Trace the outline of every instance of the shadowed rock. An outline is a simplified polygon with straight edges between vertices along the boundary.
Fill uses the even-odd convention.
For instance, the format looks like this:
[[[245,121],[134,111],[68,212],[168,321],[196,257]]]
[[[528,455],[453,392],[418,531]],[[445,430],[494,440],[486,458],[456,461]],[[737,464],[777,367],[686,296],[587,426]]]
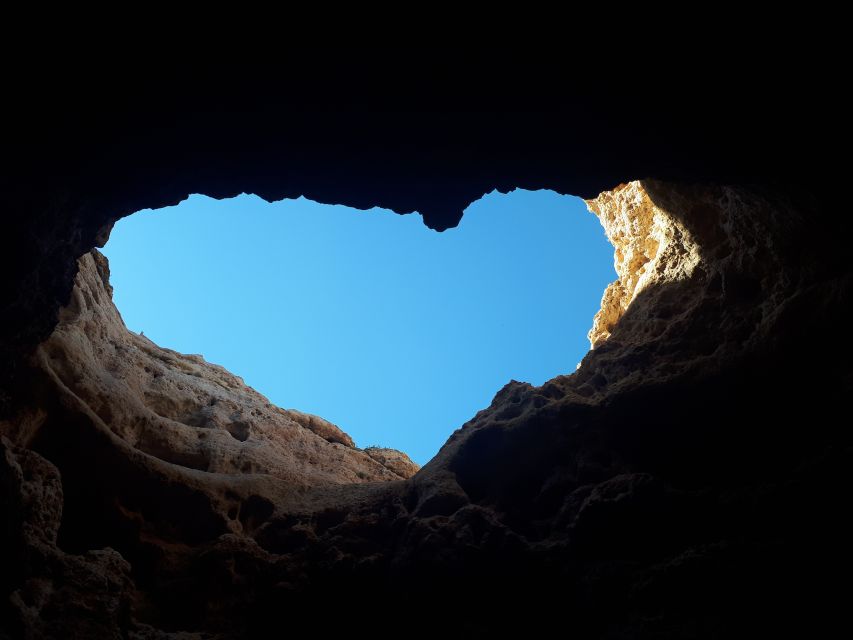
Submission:
[[[106,262],[97,252],[82,257],[73,295],[54,332],[31,359],[39,391],[19,420],[5,424],[6,450],[31,461],[33,486],[52,487],[42,515],[17,474],[5,484],[14,516],[6,532],[26,548],[36,543],[15,537],[27,518],[54,522],[62,509],[58,538],[49,533],[37,543],[56,559],[56,569],[42,569],[25,555],[6,582],[15,595],[35,576],[63,580],[72,595],[121,614],[97,618],[111,634],[152,634],[187,630],[235,636],[260,633],[285,615],[318,611],[320,593],[352,616],[377,597],[400,624],[410,616],[405,603],[425,600],[475,633],[544,633],[568,615],[577,634],[599,637],[614,631],[636,637],[736,633],[743,617],[768,628],[797,627],[804,620],[767,619],[778,606],[818,609],[832,599],[816,578],[849,532],[832,506],[843,504],[850,489],[848,436],[831,417],[851,389],[849,375],[807,380],[790,374],[810,359],[809,341],[832,310],[850,301],[851,278],[826,270],[796,242],[803,215],[791,202],[741,188],[694,186],[649,181],[626,184],[590,202],[615,246],[619,281],[607,289],[590,338],[596,345],[573,375],[559,376],[539,387],[512,381],[499,391],[491,405],[451,435],[437,456],[419,471],[403,454],[385,449],[356,450],[340,429],[315,416],[277,409],[223,368],[158,347],[125,329],[110,300]],[[12,599],[17,625],[84,629],[76,608],[29,608]],[[121,605],[72,566],[102,573],[108,555]],[[341,632],[348,624],[346,616],[321,619],[319,629]],[[491,617],[471,617],[470,599],[491,603]],[[819,384],[824,402],[816,406],[796,401],[814,395]],[[425,633],[442,628],[439,618],[421,623]],[[792,499],[800,516],[791,521]]]
[[[151,46],[115,71],[75,60],[71,46],[42,66],[9,64],[3,162],[0,345],[0,513],[0,637],[239,638],[289,634],[304,627],[313,635],[350,637],[362,623],[413,636],[638,638],[835,637],[849,627],[851,434],[846,422],[853,385],[850,339],[852,284],[844,162],[848,119],[842,89],[843,38],[825,30],[817,46],[791,46],[790,30],[778,29],[782,46],[765,48],[748,22],[735,37],[671,33],[636,44],[634,23],[630,57],[607,53],[607,71],[593,69],[594,50],[525,53],[517,46],[470,57],[426,49],[419,61],[381,48],[372,59],[351,49],[229,62],[156,63]],[[418,212],[432,229],[451,227],[483,192],[544,188],[588,198],[618,250],[619,283],[609,289],[590,335],[595,347],[572,376],[560,376],[539,387],[511,381],[482,412],[454,433],[433,461],[406,481],[360,482],[359,471],[394,480],[398,475],[318,422],[269,408],[234,376],[201,360],[160,349],[109,319],[104,266],[89,250],[106,242],[112,222],[137,210],[171,205],[196,192],[223,199],[246,191],[270,200],[302,195],[319,202]],[[744,43],[761,48],[761,60],[748,56]],[[707,57],[687,55],[694,39]]]

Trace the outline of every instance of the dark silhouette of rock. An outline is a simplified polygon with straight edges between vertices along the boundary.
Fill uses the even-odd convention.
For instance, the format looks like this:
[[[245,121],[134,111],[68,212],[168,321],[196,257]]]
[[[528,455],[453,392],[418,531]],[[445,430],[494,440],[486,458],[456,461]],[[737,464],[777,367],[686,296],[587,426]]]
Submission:
[[[410,63],[406,73],[374,78],[352,73],[364,67],[352,56],[334,70],[224,67],[139,74],[131,64],[121,78],[66,74],[61,60],[50,73],[25,76],[3,172],[5,205],[2,418],[2,632],[13,637],[260,637],[306,627],[319,634],[352,633],[364,616],[381,609],[383,627],[417,635],[545,637],[556,630],[579,637],[629,638],[829,635],[847,627],[851,437],[845,419],[851,388],[849,222],[835,158],[824,149],[841,143],[840,105],[818,66],[803,74],[783,55],[759,73],[742,59],[715,61],[715,75],[695,69],[677,84],[656,67],[631,66],[646,72],[554,83],[563,69],[490,58],[484,70],[462,64]],[[419,211],[435,229],[454,224],[466,205],[486,191],[516,187],[553,189],[590,198],[617,250],[620,283],[609,289],[591,336],[595,346],[575,372],[537,387],[511,381],[414,476],[402,481],[394,456],[353,449],[333,424],[270,407],[225,370],[127,333],[111,315],[105,263],[89,250],[105,241],[112,221],[135,210],[172,203],[195,191],[220,198],[247,190],[270,199],[303,194],[318,201]],[[53,118],[45,87],[59,95],[80,95]],[[507,97],[509,77],[523,85]]]

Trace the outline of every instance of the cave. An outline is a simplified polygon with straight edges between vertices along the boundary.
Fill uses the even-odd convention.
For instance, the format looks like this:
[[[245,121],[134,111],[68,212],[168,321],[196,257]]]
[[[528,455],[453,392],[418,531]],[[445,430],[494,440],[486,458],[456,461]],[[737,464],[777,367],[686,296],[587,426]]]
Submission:
[[[3,300],[0,387],[0,506],[3,510],[0,638],[243,638],[305,630],[324,636],[360,628],[422,637],[534,637],[558,630],[588,638],[722,638],[783,633],[814,636],[845,629],[849,554],[850,436],[844,417],[853,381],[846,338],[853,281],[846,245],[851,222],[837,202],[838,171],[827,149],[839,139],[841,102],[812,100],[807,89],[822,78],[781,64],[756,76],[744,61],[715,60],[726,76],[725,90],[711,91],[702,74],[636,84],[629,99],[592,102],[558,82],[559,68],[503,57],[452,59],[430,56],[396,61],[405,71],[352,55],[273,65],[188,65],[129,60],[119,76],[92,65],[81,74],[70,60],[10,79],[19,83],[4,160]],[[541,385],[509,383],[420,470],[407,469],[391,452],[364,453],[333,423],[259,403],[232,373],[158,347],[112,323],[108,267],[98,252],[115,221],[136,211],[175,204],[194,192],[219,199],[250,192],[270,201],[302,196],[324,203],[418,213],[429,228],[446,231],[483,193],[546,189],[583,198],[600,219],[616,251],[617,282],[607,289],[590,335],[593,347],[577,369]],[[258,413],[281,422],[278,446],[249,448]],[[679,100],[660,100],[663,85]]]
[[[343,429],[360,448],[396,448],[421,466],[434,456],[451,432],[489,404],[497,390],[513,379],[539,385],[559,374],[572,372],[590,348],[588,333],[605,288],[615,280],[614,251],[600,223],[581,199],[548,192],[518,191],[488,194],[466,208],[460,224],[441,233],[427,228],[419,215],[401,216],[387,210],[362,211],[300,199],[269,203],[249,194],[219,201],[195,195],[174,207],[137,212],[118,221],[101,251],[108,260],[113,302],[127,328],[159,345],[224,367],[276,405],[319,416]],[[196,426],[222,424],[245,439],[252,431],[236,405],[227,412],[220,402],[216,419],[189,420]]]

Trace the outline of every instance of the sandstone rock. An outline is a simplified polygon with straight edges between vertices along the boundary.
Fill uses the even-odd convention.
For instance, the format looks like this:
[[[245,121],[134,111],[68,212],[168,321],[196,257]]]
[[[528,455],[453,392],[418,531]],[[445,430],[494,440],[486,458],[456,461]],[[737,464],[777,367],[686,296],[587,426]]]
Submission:
[[[159,347],[145,337],[128,331],[112,302],[107,259],[96,251],[80,258],[80,268],[70,304],[62,310],[57,328],[36,354],[42,366],[56,377],[56,381],[88,407],[119,438],[139,452],[181,467],[222,474],[267,474],[287,481],[296,488],[321,484],[397,480],[400,468],[389,469],[376,459],[355,448],[351,438],[334,425],[319,417],[275,407],[269,400],[243,383],[242,379],[196,355],[185,355]]]
[[[815,621],[831,620],[846,602],[827,573],[848,571],[851,446],[843,416],[853,387],[849,341],[827,337],[828,320],[848,311],[853,292],[848,260],[826,261],[820,243],[802,241],[808,230],[802,201],[742,187],[644,181],[624,185],[590,202],[618,249],[619,283],[608,290],[591,334],[594,348],[573,375],[558,376],[539,387],[513,381],[498,392],[490,405],[453,433],[436,457],[406,481],[385,482],[414,472],[403,456],[381,450],[356,451],[335,426],[312,416],[277,409],[231,374],[195,356],[181,356],[127,332],[109,301],[105,262],[95,254],[84,256],[73,297],[53,334],[35,353],[25,410],[0,426],[7,439],[0,469],[7,520],[3,545],[22,558],[4,578],[15,619],[46,636],[97,620],[99,635],[139,637],[254,637],[301,619],[316,633],[347,635],[365,611],[381,602],[384,626],[407,629],[417,615],[416,634],[435,637],[457,619],[465,636],[544,636],[557,628],[581,637],[723,637],[795,630],[807,638]],[[789,619],[779,611],[810,614]]]
[[[599,219],[610,242],[614,247],[614,266],[619,279],[607,287],[602,298],[601,308],[597,313],[588,336],[593,349],[604,342],[634,299],[646,288],[655,284],[689,279],[700,260],[698,245],[684,225],[654,203],[638,180],[601,194],[597,198],[586,201],[588,207]]]
[[[8,600],[0,610],[9,615],[14,632],[24,638],[85,637],[122,638],[128,625],[132,584],[129,575],[130,567],[120,554],[109,548],[79,555],[65,554],[56,545],[63,504],[63,493],[58,471],[52,464],[34,452],[16,447],[5,436],[0,443],[0,488],[6,523],[3,550],[12,561],[4,564],[4,575],[0,583],[7,588],[10,581],[14,585]]]
[[[318,416],[301,412],[293,409],[287,411],[293,419],[302,426],[310,430],[331,443],[338,443],[351,448],[355,448],[355,444],[350,436],[342,431],[340,428],[328,421]]]
[[[356,448],[348,435],[323,418],[276,407],[234,375],[196,355],[185,355],[161,348],[143,336],[128,332],[112,302],[107,260],[95,250],[81,258],[70,303],[62,309],[56,330],[32,357],[43,387],[56,401],[3,426],[3,433],[44,451],[63,468],[63,476],[46,458],[3,437],[1,473],[6,523],[3,545],[18,561],[18,566],[8,566],[4,585],[10,592],[9,611],[20,631],[30,637],[126,637],[193,637],[197,634],[169,634],[130,618],[131,599],[142,619],[151,607],[147,593],[168,590],[159,581],[176,573],[188,557],[173,546],[208,542],[217,549],[229,535],[252,536],[277,511],[299,512],[305,493],[323,486],[404,480],[418,470],[404,454],[385,448],[378,457]],[[136,562],[132,580],[130,564],[106,542],[119,546]],[[328,501],[321,492],[308,501],[320,510]],[[63,493],[63,483],[71,487],[70,495]],[[245,554],[245,543],[236,547]]]
[[[369,447],[364,450],[370,457],[395,473],[402,478],[409,478],[415,475],[420,467],[415,463],[404,453],[394,449],[378,447]]]

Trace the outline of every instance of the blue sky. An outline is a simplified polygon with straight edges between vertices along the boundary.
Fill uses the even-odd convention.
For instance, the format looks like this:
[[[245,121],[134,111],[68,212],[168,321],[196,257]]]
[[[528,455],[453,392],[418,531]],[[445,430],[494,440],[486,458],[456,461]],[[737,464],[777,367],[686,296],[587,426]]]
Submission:
[[[197,194],[175,207],[139,212],[118,222],[104,251],[110,260],[115,301],[128,327],[173,350],[203,354],[207,360],[224,366],[280,406],[315,413],[341,426],[360,446],[381,445],[403,450],[419,463],[427,463],[453,431],[490,403],[495,393],[512,378],[539,385],[558,374],[571,373],[588,349],[587,333],[605,286],[615,279],[612,250],[599,223],[579,199],[549,192],[516,190],[508,194],[490,193],[469,207],[458,227],[439,233],[426,228],[417,214],[401,216],[382,209],[363,211],[299,199],[269,203],[249,194],[220,202]]]

